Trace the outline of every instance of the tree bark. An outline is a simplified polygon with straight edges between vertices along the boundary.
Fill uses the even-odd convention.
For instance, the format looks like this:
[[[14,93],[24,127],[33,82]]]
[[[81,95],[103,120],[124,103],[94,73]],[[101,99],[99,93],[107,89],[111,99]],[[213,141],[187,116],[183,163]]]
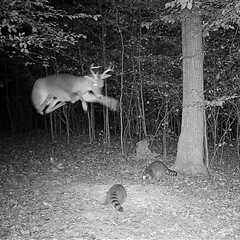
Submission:
[[[202,27],[201,18],[197,11],[191,10],[193,11],[186,10],[182,18],[182,42],[183,64],[183,101],[182,120],[181,133],[179,138],[176,162],[174,168],[179,172],[192,175],[207,175],[208,171],[203,162],[204,153],[203,148],[203,138],[204,130],[203,117],[204,109],[203,102],[204,98],[203,93],[203,60],[204,58],[202,48]]]

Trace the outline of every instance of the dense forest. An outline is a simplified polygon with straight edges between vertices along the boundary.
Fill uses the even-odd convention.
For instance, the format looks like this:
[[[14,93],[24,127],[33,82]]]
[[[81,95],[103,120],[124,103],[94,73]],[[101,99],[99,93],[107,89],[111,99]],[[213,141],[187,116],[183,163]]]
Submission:
[[[141,200],[142,207],[148,200],[142,192],[137,182],[145,166],[158,156],[167,164],[173,164],[171,170],[163,164],[158,168],[170,174],[178,174],[176,180],[170,176],[163,185],[164,191],[173,191],[184,186],[189,198],[193,190],[191,184],[203,194],[205,187],[210,195],[216,193],[219,205],[211,213],[203,209],[212,216],[220,209],[222,195],[225,203],[229,201],[228,194],[236,194],[233,203],[239,196],[235,183],[239,186],[240,166],[240,83],[239,79],[240,51],[240,2],[236,0],[176,0],[172,1],[142,0],[117,1],[107,0],[35,0],[3,0],[0,6],[0,122],[1,146],[3,150],[0,154],[1,180],[4,189],[11,189],[22,182],[22,186],[32,190],[31,182],[35,182],[36,190],[34,197],[39,200],[40,196],[39,191],[44,191],[38,184],[46,177],[49,181],[49,193],[56,187],[51,178],[55,173],[57,181],[63,181],[64,189],[56,189],[55,197],[66,188],[71,175],[72,192],[85,198],[89,188],[93,190],[93,202],[97,199],[97,192],[106,191],[105,186],[99,183],[109,184],[117,180],[126,183],[136,199]],[[138,238],[132,233],[130,239],[237,239],[240,235],[237,224],[239,224],[239,203],[226,210],[235,213],[227,220],[233,231],[221,233],[215,229],[211,238],[210,227],[206,227],[206,235],[196,226],[191,225],[184,230],[174,229],[182,237],[167,237],[167,231],[159,238],[148,235]],[[46,237],[42,232],[44,228],[35,226],[36,232],[24,229],[11,231],[6,227],[0,227],[0,238],[23,239],[33,236],[37,239],[56,239],[48,228]],[[77,239],[121,239],[121,232],[109,236],[95,232],[91,234],[87,231]],[[80,186],[81,192],[73,190],[77,174],[82,183],[88,183]],[[163,224],[165,230],[174,218],[166,220],[156,218],[159,224]],[[152,196],[164,198],[164,192],[157,188]],[[100,87],[90,83],[93,78],[102,80]],[[4,216],[9,227],[15,217]],[[178,202],[184,204],[183,196],[173,196]],[[29,193],[18,198],[29,202]],[[77,90],[73,90],[78,77],[81,82]],[[46,94],[42,102],[34,103],[41,100],[38,94]],[[89,212],[84,214],[89,222],[92,217]],[[8,195],[3,193],[2,200],[7,201]],[[195,229],[201,236],[189,233]],[[127,230],[124,230],[124,239],[128,238]],[[59,239],[71,239],[61,234]],[[126,203],[128,208],[133,207],[134,203]],[[17,219],[18,227],[22,224],[22,220]],[[175,211],[182,206],[173,205]],[[70,200],[61,198],[63,204]],[[156,236],[162,235],[156,229]],[[193,210],[197,221],[197,211]],[[170,202],[170,196],[165,201]],[[177,224],[182,221],[179,217]],[[104,224],[98,228],[105,228]]]
[[[219,146],[234,143],[239,153],[239,116],[238,112],[239,86],[238,64],[239,60],[238,3],[229,3],[224,1],[212,2],[200,2],[202,22],[197,23],[204,40],[194,52],[190,52],[186,49],[194,45],[194,39],[186,39],[185,59],[182,52],[186,35],[182,37],[184,28],[181,24],[182,15],[187,16],[192,7],[192,1],[161,2],[127,1],[120,2],[102,1],[11,1],[4,1],[1,7],[1,70],[1,131],[24,132],[40,128],[51,132],[52,138],[65,132],[68,138],[73,134],[89,134],[91,143],[102,131],[106,142],[110,142],[110,135],[121,136],[122,152],[125,153],[124,144],[129,139],[141,140],[149,136],[153,139],[161,139],[166,154],[169,140],[178,138],[181,131],[182,117],[193,125],[195,116],[182,116],[183,107],[199,100],[190,99],[185,102],[183,97],[184,79],[188,82],[196,75],[195,69],[189,67],[187,57],[192,54],[196,55],[200,50],[205,58],[197,72],[200,78],[197,82],[205,86],[194,90],[199,98],[202,110],[197,119],[203,119],[196,123],[202,136],[194,137],[197,147],[203,140],[217,152]],[[112,112],[98,104],[91,104],[88,113],[84,112],[79,101],[74,104],[68,104],[47,116],[41,117],[32,106],[30,95],[34,82],[39,78],[55,73],[69,73],[81,76],[88,74],[90,65],[95,64],[106,68],[110,63],[114,65],[113,76],[105,82],[104,94],[120,99],[120,111]],[[192,131],[183,141],[188,146],[192,141]],[[208,156],[199,155],[199,163],[205,157],[208,165]],[[192,30],[190,25],[186,22],[186,33]],[[177,11],[181,3],[184,11]],[[192,75],[186,80],[187,71]],[[202,147],[198,147],[199,151],[203,152]],[[203,142],[205,153],[207,147]],[[184,121],[183,126],[189,124]]]

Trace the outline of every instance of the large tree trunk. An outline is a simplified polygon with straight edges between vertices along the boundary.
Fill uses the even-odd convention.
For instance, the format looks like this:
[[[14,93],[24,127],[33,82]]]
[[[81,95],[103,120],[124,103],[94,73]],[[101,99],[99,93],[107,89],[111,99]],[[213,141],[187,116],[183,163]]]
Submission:
[[[203,62],[202,39],[201,18],[197,11],[192,11],[186,10],[182,19],[182,41],[183,63],[183,103],[182,120],[181,133],[179,138],[177,156],[176,162],[174,168],[179,172],[194,175],[206,175],[208,172],[203,162],[203,157],[204,153],[203,148],[203,135],[204,131],[203,118],[203,108],[204,110],[203,102],[204,98],[203,93]]]

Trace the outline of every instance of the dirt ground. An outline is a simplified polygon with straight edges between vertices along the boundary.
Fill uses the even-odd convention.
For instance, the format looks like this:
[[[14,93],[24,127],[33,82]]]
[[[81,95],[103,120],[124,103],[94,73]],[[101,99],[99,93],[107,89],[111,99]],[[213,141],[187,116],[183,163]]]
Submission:
[[[167,176],[156,184],[141,184],[141,177],[146,161],[137,161],[133,154],[126,158],[121,157],[118,141],[113,142],[111,148],[103,147],[102,143],[89,144],[87,137],[74,137],[68,146],[64,139],[51,143],[50,139],[41,133],[37,134],[11,137],[2,137],[0,145],[0,240],[7,240],[121,240],[157,240],[218,239],[240,239],[240,173],[236,157],[229,155],[224,158],[221,164],[214,166],[211,171],[211,177],[207,179],[202,178],[182,176],[172,177]],[[118,212],[111,207],[103,205],[106,192],[113,183],[121,183],[125,186],[128,195],[126,201],[123,205],[124,213]],[[174,155],[169,154],[168,166],[174,161]]]

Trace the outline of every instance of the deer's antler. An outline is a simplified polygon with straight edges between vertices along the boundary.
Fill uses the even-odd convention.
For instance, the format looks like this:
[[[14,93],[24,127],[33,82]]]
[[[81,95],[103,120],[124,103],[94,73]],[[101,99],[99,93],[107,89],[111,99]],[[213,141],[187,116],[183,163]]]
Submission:
[[[93,77],[96,79],[98,78],[99,72],[95,73],[93,70],[93,69],[97,69],[101,67],[99,66],[94,66],[93,62],[90,67],[90,71]]]
[[[114,67],[111,63],[109,66],[100,76],[101,79],[105,79],[111,76],[112,75],[106,73],[111,72],[112,72],[114,68]]]

